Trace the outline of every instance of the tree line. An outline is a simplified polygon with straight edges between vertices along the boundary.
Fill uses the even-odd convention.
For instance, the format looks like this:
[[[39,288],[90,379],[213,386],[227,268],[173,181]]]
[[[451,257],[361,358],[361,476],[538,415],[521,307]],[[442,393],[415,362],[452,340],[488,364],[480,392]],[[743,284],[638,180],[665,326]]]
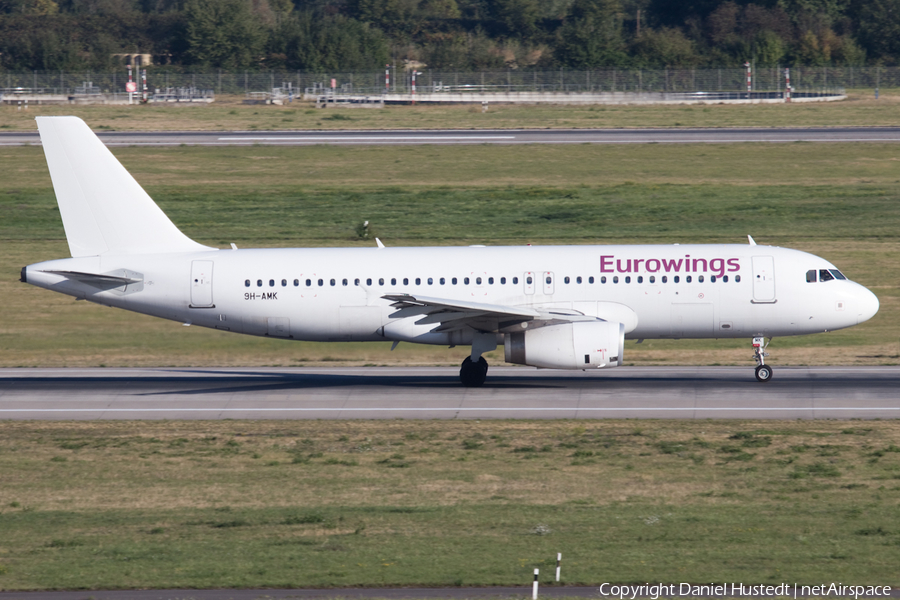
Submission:
[[[736,67],[749,60],[760,66],[832,66],[897,65],[900,61],[900,0],[506,0],[0,0],[0,71],[67,71],[112,69],[121,64],[115,53],[149,53],[157,64],[176,70],[299,70],[311,72],[368,71],[384,68],[384,64],[422,66],[443,70],[599,68]]]

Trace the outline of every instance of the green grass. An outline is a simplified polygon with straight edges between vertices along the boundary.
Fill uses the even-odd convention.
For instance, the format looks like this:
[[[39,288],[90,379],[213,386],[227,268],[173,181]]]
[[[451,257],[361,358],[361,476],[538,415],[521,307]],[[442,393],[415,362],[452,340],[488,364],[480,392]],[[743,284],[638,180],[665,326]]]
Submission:
[[[896,505],[900,499],[900,432],[897,422],[578,421],[396,422],[200,422],[0,423],[0,468],[5,476],[0,498],[0,589],[52,589],[453,585],[527,585],[536,566],[549,584],[558,551],[563,553],[563,583],[719,581],[815,583],[837,581],[896,586],[900,544]]]
[[[285,106],[241,105],[242,97],[224,95],[211,104],[200,106],[178,105],[163,106],[145,105],[123,106],[31,106],[29,110],[17,110],[17,106],[0,106],[0,129],[7,131],[35,131],[34,117],[40,115],[75,115],[84,118],[93,129],[106,131],[149,130],[256,130],[406,129],[439,128],[474,129],[535,128],[757,127],[900,126],[900,90],[882,90],[880,99],[875,101],[873,90],[850,90],[847,101],[784,104],[732,105],[598,105],[576,106],[554,105],[506,105],[492,103],[487,113],[482,113],[480,105],[437,105],[391,106],[377,110],[334,109],[316,110],[311,103],[298,102]]]
[[[371,246],[376,235],[389,245],[744,242],[749,233],[759,242],[803,249],[823,256],[878,294],[883,305],[878,317],[862,326],[826,335],[780,339],[772,346],[774,364],[896,364],[900,355],[900,269],[895,258],[900,252],[900,177],[897,172],[897,146],[892,144],[799,144],[502,146],[385,148],[354,147],[276,148],[116,148],[116,154],[186,234],[213,246]],[[402,345],[393,353],[387,344],[309,344],[231,335],[101,308],[17,283],[21,266],[67,255],[61,222],[40,148],[2,148],[0,154],[8,175],[0,181],[0,240],[5,254],[0,269],[0,288],[5,300],[0,311],[0,366],[181,365],[434,364],[459,364],[466,350]],[[627,364],[746,364],[748,353],[746,341],[649,341],[626,349]],[[370,240],[361,240],[356,226],[370,220]],[[496,352],[488,357],[495,363],[503,358]]]

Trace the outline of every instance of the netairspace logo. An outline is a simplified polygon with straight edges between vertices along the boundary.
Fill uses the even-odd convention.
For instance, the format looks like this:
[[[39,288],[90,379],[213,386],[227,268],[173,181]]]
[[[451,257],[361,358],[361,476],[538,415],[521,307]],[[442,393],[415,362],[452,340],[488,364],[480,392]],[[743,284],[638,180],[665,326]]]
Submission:
[[[660,598],[709,596],[736,597],[789,597],[796,598],[810,596],[844,598],[866,598],[889,597],[891,593],[891,586],[859,586],[836,583],[816,585],[804,585],[783,583],[779,585],[746,585],[741,583],[696,585],[688,583],[665,584],[623,585],[604,583],[599,587],[600,596],[632,600],[639,598],[649,598],[653,600]]]

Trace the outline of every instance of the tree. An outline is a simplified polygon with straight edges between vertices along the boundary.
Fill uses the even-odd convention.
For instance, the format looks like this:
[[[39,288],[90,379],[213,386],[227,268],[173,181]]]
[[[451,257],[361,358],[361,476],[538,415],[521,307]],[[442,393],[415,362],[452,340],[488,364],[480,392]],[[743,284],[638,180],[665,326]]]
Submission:
[[[187,57],[190,62],[209,67],[217,67],[233,69],[248,67],[259,60],[265,39],[263,30],[257,18],[252,11],[248,0],[189,0],[185,6],[186,26]]]
[[[370,71],[380,69],[390,60],[387,43],[381,31],[357,20],[342,15],[315,17],[312,13],[304,12],[287,17],[274,34],[269,54],[282,56],[287,68],[323,73],[343,71]]]
[[[617,0],[575,0],[563,25],[559,30],[556,51],[557,59],[566,66],[577,69],[587,69],[608,66],[623,66],[628,62],[622,32],[622,17],[620,5]]]
[[[686,67],[695,66],[699,61],[699,56],[696,52],[693,42],[689,39],[679,30],[674,28],[663,27],[657,30],[651,29],[642,31],[640,37],[635,39],[631,48],[631,52],[639,67],[655,69],[670,67]]]

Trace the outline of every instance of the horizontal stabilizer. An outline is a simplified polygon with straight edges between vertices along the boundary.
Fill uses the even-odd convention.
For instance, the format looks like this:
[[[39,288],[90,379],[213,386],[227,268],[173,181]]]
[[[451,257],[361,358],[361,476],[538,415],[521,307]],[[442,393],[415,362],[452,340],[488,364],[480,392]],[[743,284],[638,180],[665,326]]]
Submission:
[[[99,274],[71,271],[67,271],[48,270],[43,272],[62,276],[69,279],[100,287],[108,287],[111,283],[113,288],[142,282],[143,280],[138,278],[114,276],[112,275]]]

